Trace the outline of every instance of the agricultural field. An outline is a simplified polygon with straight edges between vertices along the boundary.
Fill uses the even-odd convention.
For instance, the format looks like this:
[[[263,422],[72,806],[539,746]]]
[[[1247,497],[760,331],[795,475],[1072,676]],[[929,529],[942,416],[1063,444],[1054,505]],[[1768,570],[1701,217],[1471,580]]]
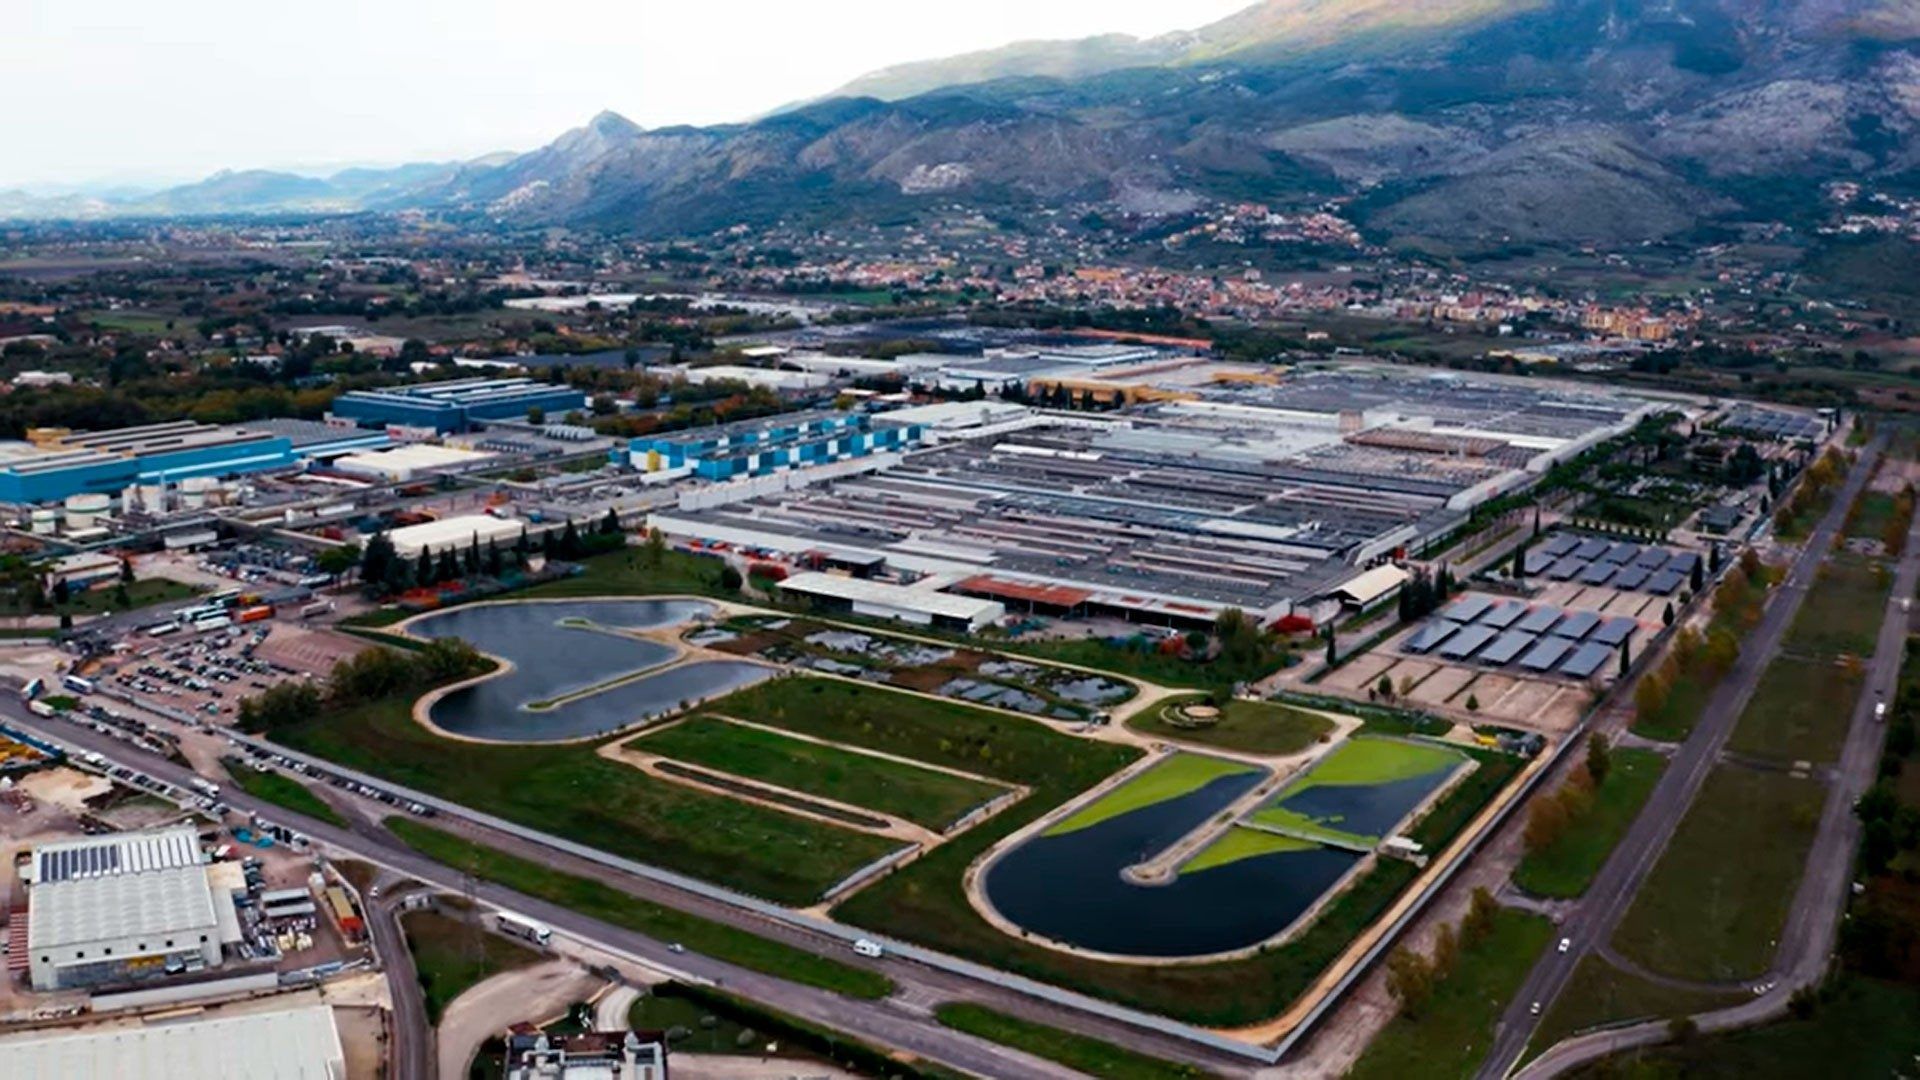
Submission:
[[[1277,702],[1231,699],[1212,714],[1195,717],[1196,705],[1204,709],[1205,698],[1192,697],[1169,700],[1127,719],[1128,726],[1141,733],[1178,742],[1217,747],[1249,753],[1279,756],[1300,753],[1328,736],[1336,729],[1332,721],[1314,712]]]

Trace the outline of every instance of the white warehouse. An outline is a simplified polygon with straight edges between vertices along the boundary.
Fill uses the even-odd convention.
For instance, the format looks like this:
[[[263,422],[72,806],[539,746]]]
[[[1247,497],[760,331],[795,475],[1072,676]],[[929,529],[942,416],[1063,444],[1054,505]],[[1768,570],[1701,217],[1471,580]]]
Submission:
[[[995,624],[1007,615],[1001,602],[953,595],[923,588],[914,588],[878,581],[814,572],[795,574],[780,583],[781,590],[789,594],[808,597],[818,606],[876,618],[882,618],[953,631],[973,633]]]

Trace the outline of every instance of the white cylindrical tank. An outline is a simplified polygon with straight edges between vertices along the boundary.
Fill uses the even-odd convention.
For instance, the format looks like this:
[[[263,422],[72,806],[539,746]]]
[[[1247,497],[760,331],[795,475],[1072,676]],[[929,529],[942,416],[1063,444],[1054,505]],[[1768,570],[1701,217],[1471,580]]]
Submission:
[[[71,532],[96,527],[99,519],[111,510],[111,497],[100,493],[80,493],[68,497],[64,503],[66,529]]]
[[[40,508],[32,511],[30,518],[32,533],[39,535],[51,535],[57,532],[59,520],[59,513],[52,508]]]
[[[167,508],[167,486],[164,482],[159,484],[148,484],[140,486],[140,501],[143,508],[152,513],[164,513]]]
[[[220,485],[216,477],[191,477],[181,481],[179,485],[183,507],[192,510],[203,509],[218,492]]]

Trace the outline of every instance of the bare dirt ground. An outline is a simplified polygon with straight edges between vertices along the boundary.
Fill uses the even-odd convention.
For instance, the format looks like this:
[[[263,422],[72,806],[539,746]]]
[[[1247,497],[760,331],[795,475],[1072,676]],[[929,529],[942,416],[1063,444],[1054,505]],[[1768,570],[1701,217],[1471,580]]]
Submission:
[[[1358,657],[1322,680],[1327,686],[1346,691],[1355,691],[1375,683],[1381,673],[1394,664],[1398,658],[1380,650]]]
[[[1474,681],[1476,673],[1472,668],[1449,666],[1438,670],[1420,682],[1408,697],[1411,701],[1424,705],[1443,705],[1459,691]]]
[[[263,659],[317,675],[330,673],[335,663],[368,647],[368,642],[338,631],[286,622],[275,622],[272,634],[257,648],[256,655]]]
[[[384,1014],[380,1009],[361,1006],[336,1006],[333,1011],[345,1059],[347,1080],[376,1080],[384,1075],[387,1035]]]
[[[589,999],[602,983],[569,961],[556,959],[489,978],[465,992],[448,1006],[437,1031],[438,1075],[445,1077],[464,1077],[479,1046],[489,1037],[520,1021],[542,1024],[559,1016],[574,1002]]]

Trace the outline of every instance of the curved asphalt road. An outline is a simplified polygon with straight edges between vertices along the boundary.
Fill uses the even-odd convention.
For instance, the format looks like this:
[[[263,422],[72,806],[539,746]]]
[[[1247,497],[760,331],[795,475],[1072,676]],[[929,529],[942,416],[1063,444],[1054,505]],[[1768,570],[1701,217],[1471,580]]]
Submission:
[[[393,1006],[392,1045],[388,1054],[395,1080],[433,1080],[433,1031],[427,1020],[424,997],[412,956],[399,921],[399,894],[384,891],[376,900],[363,896],[368,932],[387,978]],[[391,875],[382,874],[379,880],[385,888],[392,888]]]
[[[1805,545],[1745,642],[1735,665],[1710,698],[1690,737],[1677,751],[1639,816],[1557,932],[1573,943],[1567,952],[1550,951],[1537,962],[1497,1026],[1494,1045],[1477,1075],[1480,1080],[1498,1080],[1512,1071],[1535,1034],[1540,1018],[1529,1012],[1536,1001],[1544,1015],[1563,991],[1581,960],[1610,938],[1712,769],[1765,669],[1773,659],[1846,518],[1849,509],[1874,472],[1884,441],[1876,440],[1861,452],[1832,506]],[[1830,939],[1837,905],[1816,904],[1812,894],[1828,883],[1830,866],[1810,869],[1789,919],[1779,956],[1823,969],[1828,947],[1815,949],[1823,924]],[[1839,839],[1851,819],[1850,784],[1835,783],[1813,852],[1834,854],[1839,884],[1843,889],[1854,846]],[[1898,671],[1903,648],[1887,646],[1885,626],[1867,682],[1869,688],[1890,686]],[[1860,714],[1872,729],[1870,690],[1864,690],[1842,768],[1843,780],[1857,768]],[[1900,566],[1896,595],[1910,595],[1920,555],[1911,541]],[[1740,1013],[1783,1004],[1790,991],[1783,978],[1781,988],[1728,1012]],[[1550,1053],[1529,1067],[1525,1075],[1553,1075],[1565,1054]],[[1652,1030],[1649,1042],[1664,1038],[1665,1024],[1639,1025]],[[1611,1042],[1637,1029],[1620,1029],[1594,1041]],[[1874,763],[1865,764],[1870,782]]]

